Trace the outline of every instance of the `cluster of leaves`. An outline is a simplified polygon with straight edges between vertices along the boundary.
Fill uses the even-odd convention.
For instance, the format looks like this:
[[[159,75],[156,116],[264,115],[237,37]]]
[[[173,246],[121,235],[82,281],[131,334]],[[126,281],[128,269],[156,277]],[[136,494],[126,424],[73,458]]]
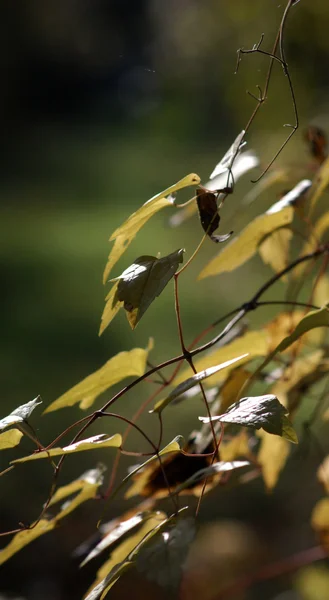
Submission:
[[[183,265],[184,251],[181,247],[164,257],[144,255],[135,259],[120,275],[110,279],[113,284],[106,298],[100,329],[102,334],[122,307],[125,311],[129,325],[133,330],[166,286],[173,283],[173,287],[181,354],[146,370],[154,341],[145,348],[135,348],[118,354],[45,408],[47,413],[78,404],[81,410],[87,411],[102,393],[129,377],[135,377],[100,408],[91,412],[64,431],[45,447],[40,442],[30,421],[31,412],[42,402],[39,397],[18,408],[0,421],[0,450],[18,446],[23,434],[35,444],[34,452],[12,461],[2,475],[17,469],[22,462],[47,460],[53,472],[51,493],[37,520],[29,526],[19,526],[8,544],[0,552],[1,564],[38,537],[57,527],[77,506],[88,500],[110,499],[125,489],[125,498],[140,497],[135,507],[112,521],[100,526],[101,540],[86,553],[82,566],[103,552],[105,560],[85,598],[89,600],[103,599],[122,575],[133,566],[161,585],[178,586],[188,548],[195,534],[196,518],[202,497],[219,485],[246,485],[250,475],[263,478],[266,490],[273,490],[297,439],[295,424],[308,391],[315,389],[317,396],[311,421],[320,415],[328,420],[328,410],[320,411],[327,394],[329,355],[325,342],[329,323],[329,281],[326,271],[329,258],[329,212],[322,210],[320,200],[329,183],[329,163],[324,132],[313,127],[306,132],[313,159],[303,169],[312,173],[312,178],[297,181],[292,167],[285,167],[284,180],[291,182],[290,189],[241,231],[217,234],[223,214],[240,176],[257,166],[259,162],[255,152],[244,150],[246,131],[242,131],[204,185],[197,174],[188,175],[149,200],[112,234],[113,245],[104,272],[104,282],[108,281],[114,267],[145,223],[165,207],[175,211],[169,223],[175,227],[194,216],[200,219],[201,243]],[[271,276],[254,295],[200,332],[189,348],[185,344],[181,323],[178,284],[179,276],[190,265],[204,243],[215,243],[215,254],[199,275],[199,279],[237,270],[256,254],[272,269]],[[101,466],[85,473],[67,486],[57,487],[58,476],[67,455],[109,448],[117,453],[108,487],[103,487],[105,469]],[[164,410],[173,411],[178,403],[184,403],[187,415],[193,398],[202,401],[201,428],[194,430],[186,442],[181,436],[163,445],[162,415]],[[133,468],[114,490],[116,470],[129,432],[134,427],[149,445],[148,459]],[[143,380],[157,386],[132,420],[108,410],[128,391]],[[329,501],[326,497],[315,507],[312,522],[324,547],[329,552]],[[99,419],[120,419],[128,425],[125,434],[84,436],[89,426]],[[241,210],[265,191],[270,197],[272,184],[282,181],[282,169],[271,168],[254,189],[252,196],[242,200]],[[280,312],[260,329],[251,329],[246,318],[250,312],[266,305],[277,306]],[[159,439],[155,444],[136,421],[147,408],[151,419],[159,424]],[[263,296],[279,281],[285,282],[286,294],[281,300],[263,301]],[[193,187],[193,196],[187,204],[179,204],[176,198],[182,188]],[[319,477],[328,493],[328,456],[319,469]],[[68,445],[57,445],[73,426],[81,428]],[[165,497],[169,500],[170,514],[158,509],[157,502]],[[223,329],[208,341],[198,346],[202,338],[213,333],[220,323],[226,323]],[[160,385],[149,381],[155,372],[161,378]],[[180,498],[188,496],[189,504],[180,509]],[[326,386],[322,395],[318,391],[322,379]],[[54,513],[53,506],[64,500],[64,504]],[[168,377],[162,373],[174,365]],[[135,456],[146,456],[136,450]]]

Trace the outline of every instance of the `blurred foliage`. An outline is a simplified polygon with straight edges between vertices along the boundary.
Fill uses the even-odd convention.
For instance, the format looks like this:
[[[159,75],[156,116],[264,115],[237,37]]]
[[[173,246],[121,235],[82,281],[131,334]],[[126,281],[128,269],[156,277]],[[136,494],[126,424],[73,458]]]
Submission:
[[[1,100],[0,264],[2,329],[1,350],[2,416],[40,393],[47,405],[120,351],[147,345],[150,330],[155,336],[154,361],[163,359],[179,351],[171,293],[166,289],[135,332],[130,331],[122,313],[101,338],[96,337],[105,293],[100,279],[108,252],[107,240],[111,232],[143,202],[192,170],[206,178],[235,135],[247,123],[254,101],[244,92],[253,91],[265,74],[268,59],[258,56],[244,57],[238,75],[234,76],[236,51],[240,46],[251,47],[265,31],[265,45],[269,47],[282,13],[282,4],[271,0],[202,0],[166,0],[129,0],[32,0],[19,4],[4,0],[0,7],[0,53],[3,77]],[[274,496],[260,498],[258,481],[250,484],[242,503],[239,495],[221,498],[221,517],[244,520],[269,551],[306,546],[310,540],[309,515],[321,486],[309,478],[320,460],[318,447],[311,443],[294,456],[292,473],[284,475]],[[329,5],[321,0],[297,3],[287,25],[286,53],[296,92],[302,127],[277,161],[278,166],[295,165],[297,179],[312,172],[300,166],[300,157],[307,162],[302,132],[310,122],[328,129]],[[77,579],[66,556],[95,528],[87,509],[81,508],[67,529],[16,557],[3,573],[3,589],[30,599],[80,598],[91,570]],[[261,284],[269,270],[255,257],[237,277],[226,274],[224,286],[208,278],[196,287],[194,271],[185,273],[181,296],[185,333],[190,341],[208,322],[208,315],[221,316],[242,294],[246,297]],[[19,470],[19,477],[7,481],[1,502],[1,531],[16,526],[18,520],[32,521],[48,493],[48,469],[39,465]],[[248,141],[266,164],[286,135],[281,125],[293,119],[287,86],[279,65],[275,67],[269,99],[256,121]],[[167,215],[159,215],[133,243],[128,256],[166,254],[181,246],[191,253],[199,238],[199,223],[191,220],[178,230],[165,227]],[[282,191],[282,183],[245,210],[235,214],[238,200],[252,189],[248,175],[237,185],[236,194],[223,222],[225,230],[242,228],[256,214],[268,208]],[[79,416],[76,408],[43,419],[40,437],[52,437]],[[191,430],[183,410],[178,407],[175,422],[165,422],[169,436]],[[203,519],[218,519],[218,496],[208,498]],[[132,412],[139,406],[142,390],[126,396],[123,411]],[[128,597],[135,588],[135,578],[113,592],[113,597]],[[78,475],[73,458],[68,461],[62,484]],[[196,262],[196,273],[213,251],[210,242]],[[251,321],[261,326],[274,312],[264,310]],[[270,584],[265,593],[270,599],[281,591]],[[154,596],[154,587],[145,587],[145,598]],[[93,466],[93,456],[85,458],[84,469]],[[23,492],[26,514],[20,512]],[[288,188],[296,182],[288,179],[284,185]],[[279,504],[283,493],[288,504]],[[17,451],[7,451],[15,459]]]

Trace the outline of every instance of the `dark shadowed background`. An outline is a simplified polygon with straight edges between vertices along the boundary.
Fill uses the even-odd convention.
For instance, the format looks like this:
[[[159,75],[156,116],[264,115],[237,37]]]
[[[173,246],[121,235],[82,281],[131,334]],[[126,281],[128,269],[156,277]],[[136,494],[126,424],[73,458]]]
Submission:
[[[198,173],[204,181],[248,119],[255,103],[245,92],[263,83],[268,63],[266,57],[246,56],[235,76],[236,50],[241,46],[250,47],[265,33],[264,48],[270,49],[284,6],[278,0],[36,0],[14,2],[3,0],[0,5],[0,59],[1,69],[0,124],[0,260],[2,333],[0,342],[1,388],[1,416],[40,394],[46,405],[121,350],[146,345],[151,334],[155,340],[152,361],[165,360],[179,351],[171,285],[156,301],[133,333],[121,313],[99,339],[97,334],[106,290],[102,284],[102,273],[110,247],[107,241],[112,231],[146,200],[192,171]],[[200,521],[206,523],[200,546],[206,567],[203,586],[186,597],[216,598],[216,583],[229,568],[241,573],[241,564],[258,566],[261,554],[273,559],[311,546],[314,542],[309,524],[310,510],[321,492],[313,473],[321,458],[307,445],[295,453],[273,496],[266,495],[259,479],[236,492],[213,491],[203,502]],[[71,558],[73,549],[94,531],[99,514],[91,502],[72,515],[64,528],[28,546],[2,568],[0,590],[7,599],[20,596],[28,600],[79,600],[94,577],[94,564],[79,572],[77,561]],[[322,0],[295,4],[286,27],[286,52],[300,113],[301,128],[278,160],[278,164],[308,162],[302,131],[312,122],[328,129],[329,121],[329,4]],[[181,306],[187,342],[208,324],[256,290],[271,272],[256,257],[237,273],[196,283],[196,275],[214,251],[210,241],[185,276],[181,291]],[[2,532],[36,518],[47,495],[51,478],[50,465],[23,466],[2,479],[0,524]],[[287,134],[282,125],[294,119],[287,84],[280,65],[275,65],[268,101],[249,133],[247,146],[257,151],[264,166]],[[164,210],[143,229],[114,270],[116,276],[140,254],[165,254],[184,246],[190,254],[200,240],[201,228],[196,218],[177,229],[168,228],[168,215]],[[275,201],[282,190],[279,186],[233,219],[242,197],[252,188],[250,173],[238,183],[228,211],[222,217],[223,230],[240,229],[255,214]],[[35,413],[33,421],[44,444],[81,415],[78,409],[66,409],[43,417]],[[165,598],[168,594],[134,574],[121,581],[112,591],[112,598]],[[270,581],[254,589],[247,598],[273,600],[317,600],[298,591],[283,595],[292,586],[290,580]],[[181,433],[187,435],[195,425],[199,408],[195,404],[190,415],[178,408],[174,418],[166,417],[166,438]],[[95,457],[69,458],[60,478],[64,484],[95,464]],[[121,413],[131,415],[147,393],[142,385],[122,400]],[[17,451],[1,456],[3,469],[10,458],[32,448],[25,440]],[[109,507],[108,517],[119,514],[126,507],[120,498]],[[270,315],[262,311],[254,320],[263,323]],[[99,457],[111,467],[110,452]],[[122,430],[111,422],[107,426],[109,432]],[[153,427],[150,415],[140,421]],[[122,474],[130,462],[122,461]],[[140,440],[131,436],[131,447]]]

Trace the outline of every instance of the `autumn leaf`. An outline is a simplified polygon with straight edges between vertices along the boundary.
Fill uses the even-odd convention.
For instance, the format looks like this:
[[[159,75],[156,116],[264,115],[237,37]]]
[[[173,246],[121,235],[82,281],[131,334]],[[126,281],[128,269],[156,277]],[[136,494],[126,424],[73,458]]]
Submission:
[[[142,256],[136,259],[133,264],[118,277],[118,286],[113,300],[113,304],[118,302],[122,303],[127,313],[127,319],[132,329],[134,329],[141,318],[155,298],[160,295],[165,287],[177,270],[180,263],[182,263],[184,250],[181,249],[162,258],[158,258],[151,256]]]
[[[251,427],[255,429],[263,429],[269,433],[285,437],[290,441],[297,443],[297,437],[289,421],[285,415],[288,411],[279,401],[276,396],[268,393],[267,395],[243,398],[231,406],[225,414],[209,417],[198,417],[203,423],[207,423],[217,421]]]
[[[310,125],[307,129],[305,133],[305,138],[308,143],[310,154],[321,164],[323,163],[327,155],[327,138],[325,133],[320,127]]]
[[[62,507],[56,516],[51,519],[44,518],[32,524],[29,529],[24,529],[16,534],[11,540],[8,545],[0,551],[0,563],[1,565],[23,548],[39,537],[49,532],[57,527],[60,521],[73,511],[82,503],[95,497],[98,488],[102,481],[102,477],[103,469],[92,469],[94,470],[88,471],[75,482],[64,487],[65,493],[61,492],[61,487],[57,491],[57,497],[54,495],[49,506],[61,500],[74,492],[78,491],[77,495]]]
[[[279,352],[283,352],[295,342],[303,335],[313,329],[320,327],[329,327],[329,309],[327,305],[322,308],[317,310],[309,311],[298,323],[292,333],[283,339],[260,366],[253,375],[254,379],[266,365],[270,363]]]
[[[164,399],[157,402],[154,407],[150,412],[154,412],[159,413],[169,404],[176,399],[182,394],[207,378],[212,376],[219,371],[227,368],[246,357],[248,353],[242,355],[227,361],[219,365],[214,366],[204,370],[196,374],[180,384]]]
[[[309,211],[311,215],[315,207],[318,200],[322,195],[329,183],[329,157],[327,157],[321,165],[316,174],[310,194],[308,199],[309,203]]]
[[[271,435],[265,431],[260,431],[259,435],[261,439],[261,446],[256,459],[262,468],[262,473],[265,485],[268,491],[271,491],[275,486],[282,470],[285,465],[290,452],[290,445],[286,438]]]
[[[241,365],[248,362],[254,358],[260,356],[265,356],[268,351],[268,334],[263,328],[262,330],[246,332],[245,334],[238,338],[213,351],[199,359],[195,360],[194,365],[196,370],[200,372],[228,361],[234,360],[235,357],[245,355],[245,357],[240,359],[239,364]],[[234,363],[219,371],[206,380],[209,385],[214,385],[225,381],[228,374],[234,367]],[[181,370],[180,374],[175,379],[173,383],[177,385],[187,379],[191,373],[190,367]]]
[[[199,279],[223,273],[232,271],[243,264],[255,254],[260,244],[266,236],[274,231],[291,223],[294,214],[292,206],[288,204],[284,206],[283,199],[274,205],[264,214],[257,217],[236,237],[217,255],[206,265],[199,275]]]
[[[224,242],[230,238],[233,232],[222,235],[212,235],[218,228],[220,220],[217,203],[218,199],[218,193],[212,192],[201,186],[197,190],[196,195],[197,203],[201,224],[204,230],[210,238],[210,239],[216,243]]]
[[[290,243],[293,234],[291,230],[287,228],[281,228],[268,235],[260,245],[258,251],[264,263],[270,265],[276,273],[287,267],[288,263]]]
[[[52,448],[48,450],[38,452],[12,461],[13,464],[31,461],[41,459],[58,456],[66,455],[83,451],[88,451],[96,449],[103,449],[108,447],[121,448],[122,440],[120,433],[109,437],[105,434],[99,434],[61,448],[61,447]]]
[[[0,450],[2,450],[15,447],[19,444],[21,439],[23,435],[23,433],[17,429],[11,429],[0,434]]]
[[[110,240],[115,242],[113,247],[109,255],[107,264],[104,271],[103,282],[106,282],[113,267],[125,251],[143,225],[156,213],[164,207],[174,206],[174,201],[172,195],[177,191],[185,187],[200,184],[200,179],[198,175],[192,173],[166,189],[149,200],[138,210],[129,217],[111,236]]]
[[[132,567],[139,551],[150,539],[160,531],[161,526],[165,526],[168,522],[165,513],[159,512],[145,522],[138,532],[131,536],[120,544],[111,554],[110,558],[98,569],[96,580],[92,585],[84,600],[96,600],[99,598],[104,599],[108,592],[118,580],[122,574]]]
[[[105,530],[105,535],[101,540],[88,554],[79,567],[83,566],[88,562],[99,555],[106,549],[108,548],[129,532],[131,532],[151,518],[158,518],[159,513],[146,511],[144,512],[138,512],[129,518],[121,517],[123,518],[114,519],[115,524],[111,527],[112,521],[109,524],[101,526],[102,530]],[[106,531],[106,527],[109,527],[109,532]]]
[[[259,159],[253,151],[246,151],[238,155],[232,167],[230,181],[228,181],[228,173],[224,171],[207,181],[204,186],[207,190],[215,192],[216,190],[226,188],[227,184],[231,185],[233,176],[235,184],[239,178],[259,164]],[[176,227],[180,225],[195,214],[197,211],[197,204],[193,202],[181,208],[178,206],[176,207],[181,209],[173,214],[169,221],[171,227]]]
[[[117,300],[117,293],[119,281],[116,281],[108,294],[105,299],[106,303],[101,317],[101,323],[99,331],[100,336],[108,326],[119,311],[123,306],[124,303]]]
[[[134,376],[138,377],[144,374],[148,355],[153,346],[153,342],[151,339],[146,349],[140,348],[135,348],[129,351],[124,351],[119,353],[110,359],[99,369],[85,378],[62,395],[48,406],[44,413],[52,412],[61,408],[72,406],[79,403],[81,409],[86,409],[90,407],[98,396],[114,385],[126,378]]]

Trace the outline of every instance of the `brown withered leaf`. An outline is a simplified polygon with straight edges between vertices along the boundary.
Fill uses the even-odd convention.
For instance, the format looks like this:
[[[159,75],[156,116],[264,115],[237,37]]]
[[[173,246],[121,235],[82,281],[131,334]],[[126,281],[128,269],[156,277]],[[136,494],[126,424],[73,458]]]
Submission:
[[[165,481],[162,469],[158,461],[151,462],[142,470],[136,473],[133,477],[134,482],[124,497],[128,498],[138,495],[155,499],[168,498],[168,483],[172,492],[187,480],[199,471],[208,467],[211,463],[211,456],[200,456],[196,454],[196,449],[193,437],[184,447],[183,451],[191,454],[195,453],[195,456],[187,456],[181,453],[167,455],[161,458],[162,467],[165,470],[167,482]],[[188,486],[184,491],[184,495],[192,495],[199,496],[204,483],[199,481]],[[222,477],[222,473],[217,473],[208,478],[207,484],[205,492],[209,491]],[[202,451],[206,454],[213,452],[213,442],[211,441],[208,447]]]
[[[310,125],[305,132],[304,136],[307,143],[311,155],[321,164],[325,159],[327,155],[327,138],[325,133],[320,127]]]
[[[223,189],[225,190],[212,191],[200,185],[196,192],[196,198],[201,224],[204,230],[210,238],[210,239],[216,243],[225,242],[233,233],[221,235],[212,235],[218,228],[220,220],[217,203],[219,193],[231,193],[231,188]]]

